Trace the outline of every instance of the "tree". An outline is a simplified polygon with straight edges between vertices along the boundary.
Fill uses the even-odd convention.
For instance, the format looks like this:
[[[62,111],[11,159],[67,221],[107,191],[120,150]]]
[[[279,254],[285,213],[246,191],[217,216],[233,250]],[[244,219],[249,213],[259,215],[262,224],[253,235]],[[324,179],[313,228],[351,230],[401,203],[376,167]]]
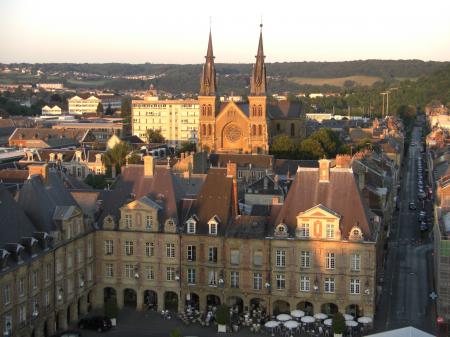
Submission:
[[[335,157],[341,145],[341,142],[338,135],[330,129],[322,128],[312,134],[309,138],[318,142],[319,142],[323,150],[328,157]]]
[[[107,188],[107,182],[104,175],[97,175],[89,174],[85,179],[85,183],[89,185],[95,189],[104,189],[106,186]]]
[[[224,304],[223,304],[219,306],[216,311],[216,320],[218,324],[223,325],[229,325],[230,321],[230,312],[228,306]]]
[[[142,160],[141,157],[138,152],[135,151],[130,154],[127,159],[128,164],[137,164],[141,163]]]
[[[334,334],[343,334],[343,333],[345,330],[346,325],[344,316],[339,312],[337,312],[334,316],[332,322],[332,326]]]
[[[326,156],[326,153],[323,148],[319,141],[315,140],[316,139],[307,138],[300,142],[299,147],[299,151],[300,159],[312,160],[316,160],[322,158]]]
[[[162,136],[161,131],[162,130],[158,130],[148,129],[146,133],[147,141],[150,143],[163,143],[165,142],[165,138]]]
[[[98,103],[98,105],[96,111],[98,114],[103,114],[104,111],[102,103]]]
[[[294,155],[295,146],[293,140],[289,136],[285,135],[280,135],[275,137],[274,138],[270,149],[270,153],[280,158],[292,158]]]
[[[105,112],[105,115],[112,115],[113,113],[113,111],[111,107],[111,104],[108,104],[108,106]]]
[[[196,150],[196,143],[192,142],[183,142],[181,145],[180,149],[179,149],[178,153],[191,152],[195,152]]]
[[[114,167],[116,171],[116,172],[120,172],[120,168],[126,163],[126,158],[131,151],[131,147],[128,143],[124,142],[120,142],[115,146],[111,149],[107,151],[103,157],[103,161],[106,166],[111,168]]]
[[[121,109],[121,115],[123,119],[124,117],[124,122],[129,123],[131,119],[131,109],[132,111],[131,104],[131,100],[130,98],[126,98],[122,100]]]

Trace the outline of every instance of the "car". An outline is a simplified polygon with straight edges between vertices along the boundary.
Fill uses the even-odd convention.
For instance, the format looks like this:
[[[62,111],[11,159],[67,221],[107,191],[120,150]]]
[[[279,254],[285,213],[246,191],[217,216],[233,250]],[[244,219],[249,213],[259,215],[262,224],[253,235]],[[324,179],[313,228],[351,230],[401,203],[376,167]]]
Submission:
[[[419,228],[421,232],[424,232],[428,230],[428,226],[426,222],[422,222],[421,221],[420,226]]]
[[[410,143],[412,144],[409,146],[414,147],[416,146],[416,143]]]
[[[409,209],[412,210],[416,210],[417,208],[414,202],[410,202],[409,205]]]
[[[74,330],[67,330],[51,336],[54,337],[80,337],[82,336],[81,332]]]
[[[111,329],[112,328],[112,324],[110,319],[104,316],[92,316],[94,317],[89,317],[80,319],[78,323],[78,327],[81,329],[88,329],[95,330],[99,332],[103,332]]]

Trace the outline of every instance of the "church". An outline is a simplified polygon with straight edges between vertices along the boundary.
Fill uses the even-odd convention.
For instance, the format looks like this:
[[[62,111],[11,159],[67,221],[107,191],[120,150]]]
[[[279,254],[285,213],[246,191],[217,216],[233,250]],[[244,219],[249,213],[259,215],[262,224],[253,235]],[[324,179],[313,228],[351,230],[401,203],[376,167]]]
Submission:
[[[232,101],[221,103],[217,96],[218,92],[211,33],[210,31],[207,52],[201,75],[199,96],[198,101],[200,106],[199,129],[199,149],[214,152],[259,153],[269,153],[270,138],[282,133],[287,134],[294,138],[300,138],[303,132],[302,127],[304,119],[302,118],[301,107],[300,103],[280,102],[273,104],[268,104],[266,70],[264,59],[262,28],[262,24],[257,53],[250,80],[250,92],[248,96],[248,102],[238,103]]]

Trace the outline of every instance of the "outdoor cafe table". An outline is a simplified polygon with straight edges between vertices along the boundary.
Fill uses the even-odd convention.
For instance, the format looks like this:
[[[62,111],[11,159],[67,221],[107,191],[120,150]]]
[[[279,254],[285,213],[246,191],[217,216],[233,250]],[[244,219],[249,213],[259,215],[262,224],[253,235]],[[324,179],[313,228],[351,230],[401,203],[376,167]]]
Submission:
[[[324,324],[328,326],[332,326],[332,319],[330,318],[325,320],[324,319]]]
[[[372,322],[372,318],[363,316],[364,317],[359,317],[357,321],[360,323],[365,324],[373,323]]]
[[[266,322],[264,326],[269,329],[271,329],[272,335],[273,337],[274,328],[276,328],[280,323],[277,321],[269,321],[267,322]]]
[[[346,326],[350,327],[354,327],[358,326],[358,322],[357,322],[353,320],[349,320],[345,322],[346,324]]]
[[[305,312],[301,310],[294,310],[292,311],[291,312],[291,316],[296,318],[300,318],[304,316],[305,316]]]
[[[314,319],[315,318],[318,320],[323,320],[328,318],[329,317],[325,314],[323,313],[318,313],[314,315]]]
[[[311,316],[305,316],[301,318],[301,321],[304,323],[313,323],[315,322],[315,318]]]
[[[353,321],[354,319],[354,317],[353,316],[348,314],[344,314],[344,317],[345,321]]]
[[[290,315],[286,314],[280,314],[276,317],[278,321],[282,321],[282,322],[291,320],[293,318]]]

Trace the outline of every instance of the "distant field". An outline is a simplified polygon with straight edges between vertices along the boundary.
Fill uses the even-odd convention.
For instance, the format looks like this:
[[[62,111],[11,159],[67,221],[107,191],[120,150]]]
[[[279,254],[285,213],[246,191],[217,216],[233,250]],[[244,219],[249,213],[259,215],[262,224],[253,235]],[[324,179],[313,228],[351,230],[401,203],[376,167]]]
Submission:
[[[77,85],[75,86],[93,87],[104,86],[107,81],[105,80],[97,80],[85,81],[72,79],[68,79],[67,82],[68,84]]]
[[[342,87],[346,81],[351,80],[349,81],[354,81],[358,85],[367,85],[369,86],[378,81],[382,81],[382,78],[373,76],[357,75],[358,76],[353,76],[334,78],[317,78],[295,77],[289,78],[289,80],[298,84],[302,85],[306,85],[306,84],[318,86],[326,85],[330,85]]]

